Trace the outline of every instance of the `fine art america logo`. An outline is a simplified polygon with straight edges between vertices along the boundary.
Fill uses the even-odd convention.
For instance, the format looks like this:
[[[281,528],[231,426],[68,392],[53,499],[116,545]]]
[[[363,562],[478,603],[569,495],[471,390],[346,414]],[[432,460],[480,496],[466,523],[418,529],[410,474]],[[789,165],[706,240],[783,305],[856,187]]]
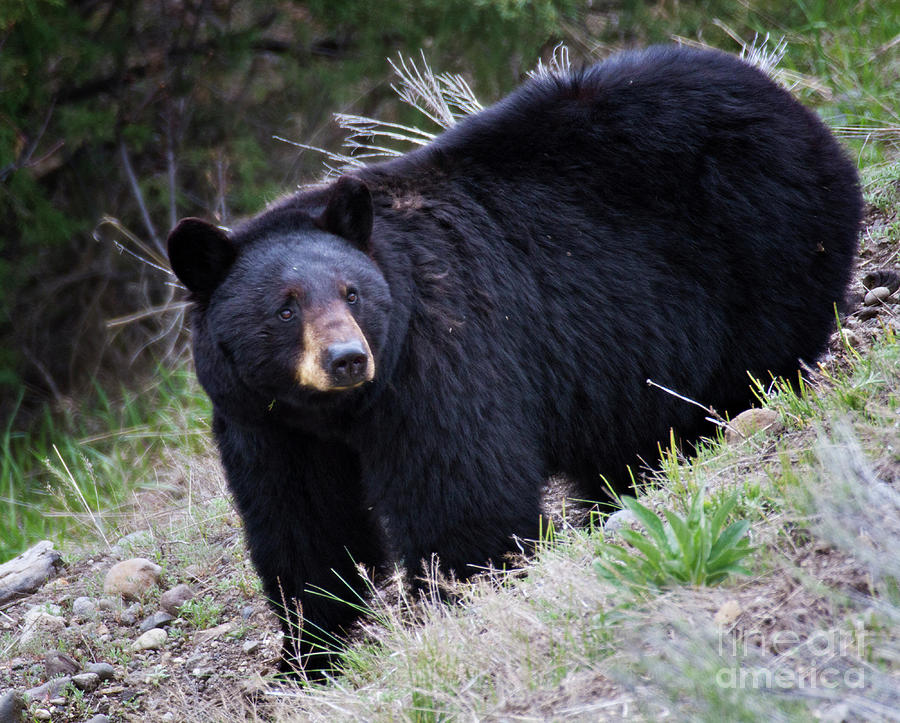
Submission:
[[[753,630],[735,634],[719,630],[719,656],[733,663],[722,667],[716,672],[716,684],[722,688],[787,690],[804,689],[863,689],[865,685],[866,632],[864,628],[850,631],[819,631],[804,636],[790,630],[780,630],[767,633]],[[778,657],[764,664],[748,652],[753,651],[774,651]]]

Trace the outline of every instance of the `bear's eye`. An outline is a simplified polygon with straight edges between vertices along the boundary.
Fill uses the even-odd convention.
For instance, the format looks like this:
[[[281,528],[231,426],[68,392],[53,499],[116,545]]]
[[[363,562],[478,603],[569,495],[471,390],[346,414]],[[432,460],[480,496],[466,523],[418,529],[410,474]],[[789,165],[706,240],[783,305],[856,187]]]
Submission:
[[[294,315],[294,311],[288,307],[284,307],[278,311],[278,317],[283,321],[290,321]]]
[[[356,290],[352,287],[347,290],[345,298],[348,304],[355,304],[358,300],[358,294]]]

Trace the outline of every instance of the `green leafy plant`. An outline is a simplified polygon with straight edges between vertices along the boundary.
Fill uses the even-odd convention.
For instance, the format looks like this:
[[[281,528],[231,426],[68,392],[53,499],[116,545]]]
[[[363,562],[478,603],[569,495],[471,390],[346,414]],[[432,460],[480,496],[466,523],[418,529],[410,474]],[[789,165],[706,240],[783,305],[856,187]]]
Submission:
[[[224,607],[221,603],[217,602],[212,596],[207,595],[202,598],[196,598],[186,601],[179,611],[179,616],[186,620],[190,624],[199,630],[207,629],[216,625],[223,611]]]
[[[738,520],[723,528],[726,519],[739,499],[735,492],[707,513],[704,486],[693,495],[687,516],[683,518],[671,510],[664,510],[665,521],[632,497],[621,497],[622,504],[634,514],[648,534],[643,534],[631,529],[623,529],[620,534],[629,547],[612,543],[604,543],[594,564],[596,571],[603,578],[637,588],[660,588],[675,584],[716,585],[733,573],[750,574],[739,562],[753,551],[747,536],[749,521]]]

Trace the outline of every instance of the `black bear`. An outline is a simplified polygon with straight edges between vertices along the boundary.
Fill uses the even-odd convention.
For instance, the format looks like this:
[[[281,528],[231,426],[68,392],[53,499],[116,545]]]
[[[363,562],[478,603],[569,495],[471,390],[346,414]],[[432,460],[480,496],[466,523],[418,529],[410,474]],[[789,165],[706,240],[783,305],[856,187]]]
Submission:
[[[756,69],[724,53],[669,47],[624,53],[586,70],[531,79],[498,104],[462,120],[426,147],[293,194],[231,231],[186,218],[169,235],[171,267],[190,292],[195,365],[214,407],[213,429],[257,571],[285,622],[285,658],[320,674],[330,663],[327,651],[357,616],[353,606],[366,591],[354,565],[378,568],[402,562],[413,575],[435,554],[443,570],[463,578],[538,535],[542,484],[553,472],[566,474],[586,499],[603,498],[602,475],[624,490],[628,465],[651,458],[672,427],[685,438],[700,433],[703,412],[645,384],[648,378],[723,411],[744,409],[750,399],[748,376],[795,375],[800,360],[812,361],[824,350],[852,268],[862,205],[855,168],[819,119]]]

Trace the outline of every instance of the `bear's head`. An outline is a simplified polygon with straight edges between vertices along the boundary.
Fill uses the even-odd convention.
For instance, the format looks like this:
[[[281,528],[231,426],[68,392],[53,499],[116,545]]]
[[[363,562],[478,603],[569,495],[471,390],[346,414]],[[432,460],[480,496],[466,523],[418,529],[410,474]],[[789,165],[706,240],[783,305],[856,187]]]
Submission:
[[[194,306],[193,321],[195,361],[199,378],[215,403],[225,407],[241,406],[242,416],[278,405],[296,409],[333,404],[336,399],[353,393],[377,377],[392,299],[386,280],[371,257],[373,210],[371,194],[363,181],[346,175],[334,183],[318,208],[290,202],[276,206],[231,232],[194,218],[183,219],[169,235],[168,246],[171,268],[190,292]]]

